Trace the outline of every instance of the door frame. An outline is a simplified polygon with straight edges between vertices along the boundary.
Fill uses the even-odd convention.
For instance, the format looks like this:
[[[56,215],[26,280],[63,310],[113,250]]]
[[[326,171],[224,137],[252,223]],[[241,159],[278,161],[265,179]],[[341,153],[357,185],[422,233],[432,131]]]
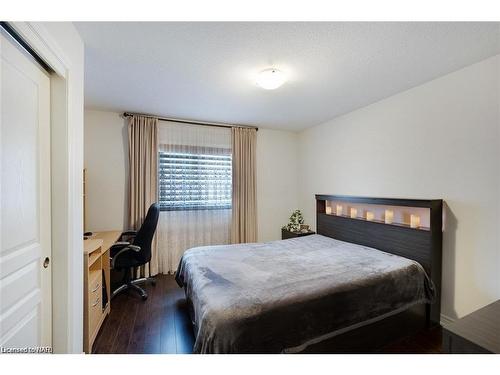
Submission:
[[[8,22],[9,26],[55,71],[51,76],[51,159],[52,233],[52,344],[54,353],[82,353],[83,345],[83,189],[83,45],[82,43],[81,61],[74,61],[64,51],[68,46],[62,46],[41,23],[31,22]],[[75,106],[75,98],[79,94],[81,106]]]

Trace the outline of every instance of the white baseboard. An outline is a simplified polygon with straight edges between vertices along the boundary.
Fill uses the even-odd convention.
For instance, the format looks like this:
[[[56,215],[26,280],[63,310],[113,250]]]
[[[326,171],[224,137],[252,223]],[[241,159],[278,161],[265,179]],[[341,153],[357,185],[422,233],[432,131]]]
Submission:
[[[440,320],[441,325],[446,324],[450,324],[454,322],[456,320],[452,318],[441,313]]]

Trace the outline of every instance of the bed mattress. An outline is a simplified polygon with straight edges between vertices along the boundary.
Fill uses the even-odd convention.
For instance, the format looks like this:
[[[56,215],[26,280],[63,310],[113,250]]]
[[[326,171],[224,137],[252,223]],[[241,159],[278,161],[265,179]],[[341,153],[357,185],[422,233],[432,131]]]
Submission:
[[[435,293],[432,283],[419,263],[412,260],[370,248],[318,235],[312,235],[292,239],[261,243],[198,247],[186,251],[181,259],[176,275],[177,283],[184,289],[191,310],[195,337],[194,353],[266,353],[297,352],[314,343],[359,326],[404,310],[415,304],[432,302]]]

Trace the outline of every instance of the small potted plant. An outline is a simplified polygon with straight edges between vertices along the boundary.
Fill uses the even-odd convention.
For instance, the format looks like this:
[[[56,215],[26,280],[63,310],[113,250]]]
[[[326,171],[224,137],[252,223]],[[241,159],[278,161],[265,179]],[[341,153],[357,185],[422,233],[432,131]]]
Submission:
[[[295,210],[290,217],[289,222],[286,226],[285,226],[281,228],[292,232],[300,232],[301,228],[301,224],[304,224],[304,219],[302,214],[300,210]]]

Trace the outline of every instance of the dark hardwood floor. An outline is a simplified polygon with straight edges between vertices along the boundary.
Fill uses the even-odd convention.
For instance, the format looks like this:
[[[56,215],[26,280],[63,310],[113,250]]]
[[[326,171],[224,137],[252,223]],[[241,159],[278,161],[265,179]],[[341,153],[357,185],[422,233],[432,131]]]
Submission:
[[[183,289],[179,288],[172,275],[158,275],[156,286],[148,285],[144,286],[150,296],[144,302],[137,293],[130,291],[121,294],[112,300],[110,314],[106,319],[93,347],[93,353],[191,353],[194,342],[193,332],[187,310]]]
[[[106,319],[93,347],[93,353],[113,353],[117,354],[128,353],[191,353],[194,342],[192,327],[188,314],[183,290],[177,286],[173,276],[169,275],[157,275],[157,286],[145,285],[150,297],[145,301],[141,300],[138,294],[131,292],[122,293],[113,299],[111,313]],[[381,349],[378,353],[397,354],[412,354],[441,353],[441,328],[435,328],[395,342]]]

